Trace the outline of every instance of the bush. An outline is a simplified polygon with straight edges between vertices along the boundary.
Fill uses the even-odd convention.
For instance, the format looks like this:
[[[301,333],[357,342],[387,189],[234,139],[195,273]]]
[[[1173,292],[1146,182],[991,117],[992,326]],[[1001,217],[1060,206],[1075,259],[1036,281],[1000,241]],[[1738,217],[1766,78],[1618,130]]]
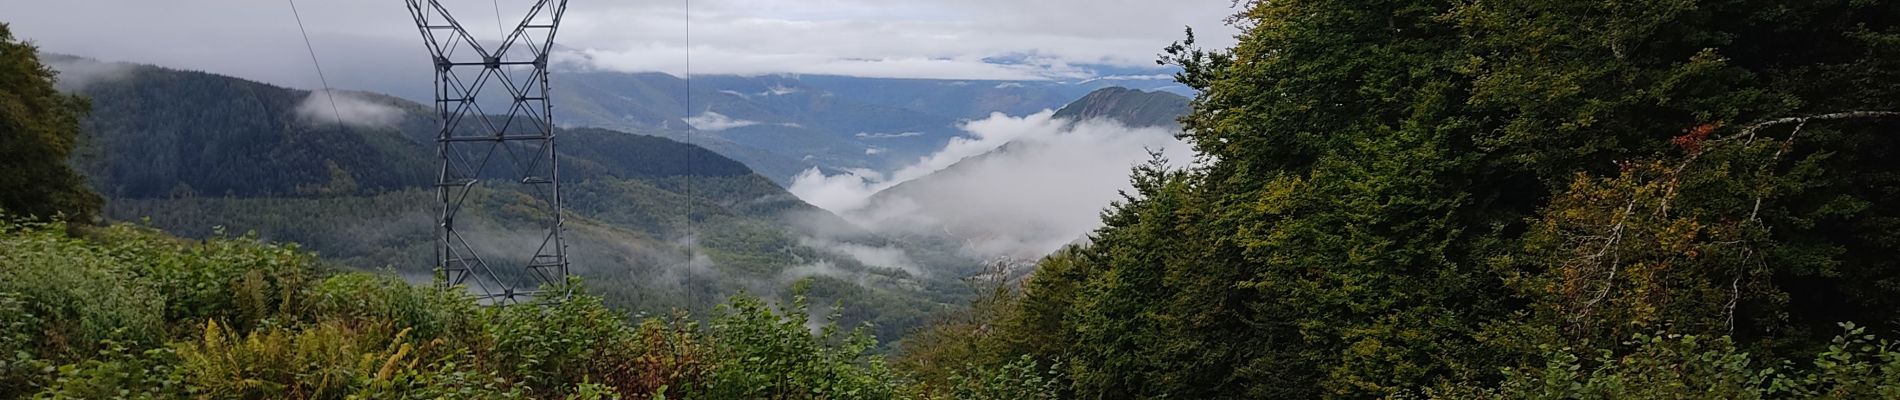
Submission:
[[[1025,355],[1018,359],[996,368],[987,368],[979,366],[971,366],[957,372],[952,379],[955,384],[952,398],[966,400],[1051,400],[1063,398],[1062,390],[1065,386],[1059,363],[1043,369],[1033,357]]]
[[[49,362],[37,358],[35,353],[37,349],[36,338],[42,321],[26,310],[26,305],[17,294],[0,292],[0,398],[15,398],[23,396],[42,384],[44,369],[48,368]]]
[[[108,342],[106,347],[94,358],[58,367],[56,379],[34,397],[45,399],[181,399],[190,397],[189,384],[176,368],[180,361],[173,349],[161,347],[136,352],[118,342]]]
[[[1877,341],[1862,328],[1847,323],[1845,335],[1834,338],[1833,344],[1804,369],[1786,362],[1779,365],[1759,365],[1726,337],[1710,338],[1691,335],[1639,335],[1627,344],[1635,350],[1620,357],[1600,350],[1597,357],[1586,362],[1570,349],[1550,349],[1543,366],[1504,370],[1505,380],[1495,387],[1481,388],[1468,385],[1435,390],[1431,397],[1450,399],[1651,399],[1706,398],[1739,399],[1790,398],[1831,399],[1900,398],[1900,353],[1890,341]]]
[[[33,338],[19,341],[39,357],[59,361],[71,361],[93,356],[106,348],[102,343],[116,341],[135,348],[161,343],[165,329],[163,311],[167,302],[157,287],[137,276],[134,266],[95,246],[66,236],[64,224],[26,224],[15,226],[0,225],[0,293],[14,300],[17,314],[34,317],[9,322],[9,330],[30,330],[36,333]],[[19,325],[36,322],[35,328]]]
[[[319,283],[310,291],[305,318],[313,320],[356,320],[389,321],[398,326],[412,330],[412,336],[424,338],[462,338],[471,337],[480,332],[480,308],[467,296],[457,291],[444,291],[412,285],[398,278],[367,273],[346,273],[329,277]]]
[[[760,299],[735,295],[713,318],[708,334],[712,339],[714,363],[708,380],[701,389],[708,398],[846,399],[877,399],[896,398],[900,387],[899,376],[885,365],[882,358],[869,353],[876,343],[862,328],[846,333],[833,324],[814,325],[807,313],[806,298],[801,294],[795,296],[791,305],[774,312]]]
[[[294,316],[308,285],[319,278],[320,263],[315,256],[294,245],[279,245],[262,242],[253,235],[227,237],[220,228],[213,238],[194,243],[173,238],[153,229],[123,224],[87,231],[87,238],[126,266],[125,271],[154,286],[153,291],[165,295],[165,320],[182,322],[181,331],[189,331],[202,320],[216,319],[230,322],[229,328],[247,331],[265,323]]]
[[[576,295],[561,303],[545,307],[515,306],[490,309],[492,316],[487,328],[486,339],[492,343],[492,352],[485,354],[493,362],[486,364],[505,376],[528,387],[546,390],[569,387],[589,380],[598,381],[611,366],[627,362],[625,346],[634,343],[633,332],[621,314],[606,308],[597,296]]]

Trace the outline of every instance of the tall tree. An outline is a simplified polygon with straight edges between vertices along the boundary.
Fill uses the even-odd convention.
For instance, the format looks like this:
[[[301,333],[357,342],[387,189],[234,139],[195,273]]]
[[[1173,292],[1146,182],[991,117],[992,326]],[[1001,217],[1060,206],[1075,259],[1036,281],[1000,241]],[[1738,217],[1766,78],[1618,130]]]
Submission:
[[[68,157],[78,145],[81,116],[90,108],[83,98],[60,93],[54,88],[55,72],[41,63],[35,46],[15,39],[7,25],[0,22],[0,210],[33,218],[47,218],[62,214],[69,220],[91,222],[103,200],[85,185],[82,177],[69,166]]]

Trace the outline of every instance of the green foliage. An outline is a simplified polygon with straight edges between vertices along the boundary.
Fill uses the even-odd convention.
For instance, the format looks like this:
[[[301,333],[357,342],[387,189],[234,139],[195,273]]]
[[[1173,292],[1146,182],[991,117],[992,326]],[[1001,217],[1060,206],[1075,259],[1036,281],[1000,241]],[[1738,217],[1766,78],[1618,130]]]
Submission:
[[[41,63],[37,48],[15,38],[6,24],[0,22],[0,209],[30,218],[43,219],[62,215],[69,220],[89,223],[94,219],[102,202],[100,196],[89,189],[81,176],[68,166],[67,159],[80,145],[80,119],[89,110],[88,102],[83,98],[60,93],[54,89],[55,72]]]
[[[1824,399],[1892,398],[1900,395],[1900,354],[1888,341],[1877,342],[1861,328],[1846,323],[1847,332],[1807,365],[1762,363],[1740,351],[1726,338],[1709,338],[1690,335],[1636,335],[1634,340],[1623,344],[1633,349],[1622,356],[1608,350],[1599,351],[1596,359],[1585,361],[1569,349],[1549,349],[1544,366],[1505,370],[1505,380],[1493,388],[1459,386],[1433,391],[1432,397],[1454,399],[1668,399],[1690,397],[1737,399],[1789,398]]]
[[[190,393],[188,383],[178,370],[179,360],[174,349],[161,347],[135,353],[121,343],[111,342],[96,357],[58,367],[51,383],[32,397],[46,399],[98,399],[107,398],[130,399],[172,399],[187,398]]]
[[[20,397],[41,383],[43,370],[50,367],[49,363],[37,357],[34,346],[41,322],[25,309],[26,304],[13,293],[0,293],[0,397]]]
[[[496,310],[486,329],[487,340],[492,342],[491,362],[513,380],[531,388],[559,388],[575,377],[589,376],[589,371],[601,371],[626,361],[617,357],[631,355],[619,348],[634,342],[633,330],[620,314],[605,308],[598,297],[581,296],[551,307],[509,307]]]
[[[1812,360],[1812,367],[1804,371],[1798,370],[1778,376],[1772,388],[1785,391],[1794,397],[1820,399],[1893,398],[1900,397],[1900,345],[1867,333],[1863,327],[1858,327],[1851,323],[1844,323],[1845,333],[1834,338],[1824,351]]]
[[[1073,324],[1070,318],[1078,284],[1091,270],[1081,247],[1068,247],[1042,259],[1036,271],[1016,288],[1007,280],[977,283],[979,294],[968,308],[941,314],[926,327],[908,335],[901,341],[894,359],[895,366],[913,375],[919,382],[920,389],[938,395],[961,390],[990,390],[966,385],[984,379],[1019,379],[993,383],[997,390],[1017,390],[1030,383],[1053,385],[1066,399],[1069,387],[1065,370],[1060,360],[1075,343]],[[1048,370],[1029,375],[1018,374],[1022,369],[1044,364]]]
[[[1013,291],[997,290],[972,302],[968,308],[943,313],[935,318],[925,327],[904,337],[898,346],[899,352],[892,360],[896,366],[917,378],[927,391],[943,391],[955,386],[960,380],[957,376],[965,367],[986,367],[1007,359],[999,344],[1004,340],[998,332],[1030,336],[1051,331],[994,329],[991,325],[1005,317],[998,313],[1010,311],[1018,299]],[[1062,343],[1051,343],[1058,346]]]
[[[862,328],[846,333],[833,324],[813,325],[803,295],[795,295],[791,305],[779,308],[776,313],[757,298],[736,297],[719,311],[709,324],[710,336],[721,339],[712,345],[713,360],[703,391],[710,398],[836,399],[872,399],[895,398],[900,389],[898,375],[887,367],[882,359],[870,353],[876,342]]]
[[[34,332],[29,340],[13,339],[42,359],[63,360],[89,356],[106,349],[102,343],[116,341],[145,346],[161,343],[166,328],[165,320],[167,305],[158,284],[138,277],[137,266],[127,264],[109,249],[66,236],[63,224],[42,225],[5,225],[0,231],[0,294],[13,302],[11,313],[26,316],[18,321],[9,320],[10,332]]]
[[[606,307],[603,299],[583,292],[562,303],[545,306],[482,307],[464,293],[413,286],[395,277],[364,273],[329,274],[312,254],[246,237],[187,242],[131,225],[83,228],[74,237],[63,224],[0,224],[0,361],[0,396],[49,398],[181,398],[314,399],[553,398],[596,399],[688,397],[693,398],[895,398],[905,381],[871,352],[877,342],[861,329],[847,335],[833,324],[812,324],[802,305],[772,311],[759,298],[739,297],[704,327],[683,314],[631,324],[626,315]]]
[[[415,337],[466,337],[479,331],[478,321],[470,317],[479,314],[480,310],[458,294],[412,285],[404,281],[370,273],[347,273],[329,277],[315,284],[309,291],[304,319],[309,320],[323,319],[385,321],[410,329]]]
[[[1176,80],[1200,91],[1181,132],[1199,154],[1191,168],[1169,169],[1160,161],[1136,169],[1127,197],[1103,213],[1104,226],[1071,255],[1047,260],[1020,298],[979,304],[966,318],[948,318],[907,342],[904,366],[933,382],[960,364],[995,368],[1025,355],[1063,363],[1076,398],[1377,398],[1412,395],[1445,382],[1506,380],[1497,367],[1542,363],[1546,348],[1579,348],[1633,355],[1643,343],[1623,341],[1636,333],[1667,332],[1726,340],[1727,353],[1651,346],[1653,363],[1626,366],[1661,370],[1705,362],[1690,386],[1766,379],[1723,364],[1741,353],[1769,363],[1804,359],[1828,346],[1832,323],[1858,320],[1880,333],[1899,329],[1894,207],[1900,164],[1874,161],[1895,155],[1900,97],[1892,84],[1900,34],[1900,4],[1846,0],[1793,3],[1741,1],[1667,2],[1524,0],[1412,1],[1247,1],[1232,22],[1242,31],[1233,49],[1199,49],[1192,38],[1167,48],[1159,61],[1184,68]],[[1680,387],[1633,382],[1629,388],[1602,388],[1607,397]]]
[[[266,328],[241,335],[212,321],[205,324],[201,340],[179,346],[182,372],[192,380],[193,393],[220,398],[248,398],[253,399],[294,397],[333,398],[355,385],[365,384],[371,386],[386,384],[398,368],[427,355],[414,353],[416,344],[405,341],[408,331],[391,334],[387,327],[377,326],[358,328],[336,323],[323,323],[296,331],[278,328]]]
[[[1005,400],[1018,399],[1051,400],[1064,398],[1063,391],[1066,381],[1060,378],[1060,364],[1051,365],[1047,368],[1040,367],[1037,361],[1026,355],[1015,361],[993,369],[979,366],[973,366],[956,374],[951,381],[958,382],[950,398],[970,400]]]
[[[112,250],[115,258],[140,280],[152,284],[157,293],[164,293],[165,319],[171,321],[216,319],[226,321],[238,329],[246,330],[292,318],[304,302],[306,287],[321,278],[317,258],[294,244],[279,245],[262,242],[254,236],[228,237],[219,232],[211,239],[192,244],[171,237],[152,229],[120,224],[89,231],[87,239]]]

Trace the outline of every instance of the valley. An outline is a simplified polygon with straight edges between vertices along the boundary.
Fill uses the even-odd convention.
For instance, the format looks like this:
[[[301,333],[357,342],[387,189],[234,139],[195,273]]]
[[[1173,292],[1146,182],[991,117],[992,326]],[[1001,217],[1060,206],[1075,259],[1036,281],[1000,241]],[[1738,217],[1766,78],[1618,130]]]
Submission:
[[[924,154],[964,133],[950,118],[827,102],[824,89],[780,86],[748,95],[707,102],[707,107],[732,113],[727,129],[699,131],[698,146],[682,144],[679,125],[692,119],[665,119],[665,99],[636,104],[601,101],[598,97],[659,91],[679,82],[653,77],[578,74],[572,82],[623,82],[585,87],[559,109],[610,109],[649,112],[650,118],[622,118],[618,126],[657,136],[575,126],[560,132],[572,263],[591,289],[619,308],[652,312],[676,309],[704,311],[736,292],[777,297],[799,283],[823,304],[841,305],[845,324],[872,323],[880,337],[900,337],[935,312],[967,301],[970,291],[961,280],[1001,260],[1031,261],[1054,247],[1000,250],[971,244],[994,240],[997,230],[981,231],[968,227],[891,230],[891,221],[843,217],[807,203],[742,162],[717,153],[720,148],[769,160],[782,155],[762,154],[749,145],[788,151],[813,143],[829,143],[856,151],[870,141],[897,149],[898,140],[919,140],[901,154]],[[331,117],[316,93],[205,73],[50,54],[48,63],[75,76],[61,87],[93,99],[76,165],[107,199],[106,218],[147,224],[190,239],[252,234],[265,241],[299,243],[329,260],[361,270],[387,270],[419,284],[431,281],[429,247],[436,204],[425,184],[433,161],[434,118],[424,106],[394,97],[366,92],[337,93],[350,113],[343,122]],[[532,236],[504,229],[511,207],[531,206],[532,197],[497,189],[477,192],[472,202],[473,230],[500,238]],[[480,256],[504,260],[521,245],[504,239],[481,244]],[[828,132],[874,130],[931,134],[832,137]],[[1072,222],[1052,233],[1074,241],[1092,227]],[[827,168],[871,163],[860,157],[834,160]],[[1034,220],[1007,228],[1038,232],[1049,228]],[[1083,171],[1109,182],[1122,181],[1113,171]],[[741,87],[758,81],[722,79],[715,87]],[[1024,143],[997,147],[996,154],[1011,153],[1006,147],[1048,146]],[[812,157],[795,164],[822,172]],[[983,154],[958,165],[1005,156]],[[932,175],[908,186],[949,179]],[[602,121],[578,118],[567,127]],[[993,204],[987,212],[1002,212],[1007,205]],[[1088,197],[1105,199],[1110,187]],[[886,118],[853,119],[875,113]]]

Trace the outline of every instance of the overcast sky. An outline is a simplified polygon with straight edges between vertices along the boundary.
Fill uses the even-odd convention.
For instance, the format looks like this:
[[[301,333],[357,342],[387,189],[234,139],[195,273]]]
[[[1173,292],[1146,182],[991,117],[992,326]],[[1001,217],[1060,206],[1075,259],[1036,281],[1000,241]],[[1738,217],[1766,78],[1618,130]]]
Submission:
[[[1121,67],[1150,67],[1160,48],[1182,37],[1183,26],[1194,26],[1208,46],[1230,46],[1233,30],[1221,24],[1232,11],[1231,0],[699,0],[572,0],[557,42],[573,50],[567,59],[595,68],[625,71],[653,71],[696,74],[749,74],[790,73],[946,79],[1082,79]],[[35,42],[46,51],[223,73],[300,87],[315,87],[316,79],[286,0],[9,0],[0,2],[0,20],[10,23],[16,35]],[[427,54],[402,0],[300,0],[298,5],[332,84],[345,88],[377,89],[398,82],[427,82]],[[442,0],[476,34],[497,37],[495,5],[488,0]],[[531,0],[496,0],[504,15],[524,12]]]

